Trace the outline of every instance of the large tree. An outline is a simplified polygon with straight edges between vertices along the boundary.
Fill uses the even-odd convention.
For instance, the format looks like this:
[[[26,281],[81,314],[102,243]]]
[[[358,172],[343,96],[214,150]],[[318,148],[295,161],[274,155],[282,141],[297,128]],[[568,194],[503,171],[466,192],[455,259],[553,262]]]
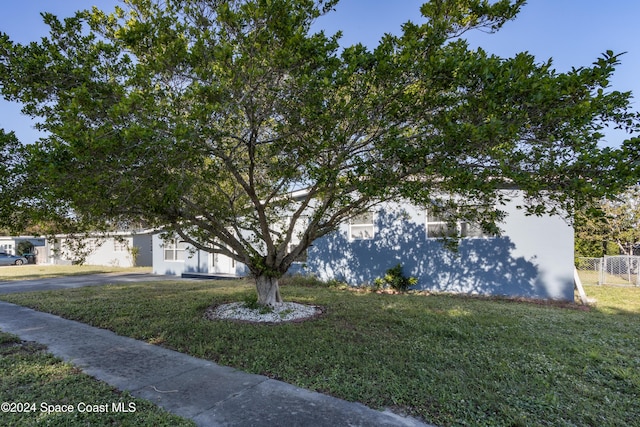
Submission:
[[[25,113],[42,119],[40,127],[50,135],[31,147],[29,162],[38,169],[40,196],[69,209],[78,220],[119,224],[140,221],[164,228],[200,249],[227,255],[246,265],[255,277],[260,304],[274,304],[281,301],[277,280],[314,240],[336,229],[337,225],[385,200],[401,197],[439,207],[493,230],[502,213],[494,208],[504,195],[499,189],[517,186],[528,196],[525,208],[531,213],[570,213],[574,206],[613,189],[634,172],[630,158],[635,141],[630,139],[619,149],[598,149],[602,127],[612,123],[635,131],[638,116],[629,109],[630,94],[608,91],[608,81],[619,58],[610,51],[590,66],[558,74],[550,61],[540,63],[527,53],[504,59],[470,47],[462,36],[471,29],[494,31],[516,16],[524,1],[434,0],[422,6],[422,22],[405,24],[399,36],[385,35],[372,52],[362,45],[339,47],[339,36],[311,31],[314,20],[338,5],[336,0],[127,0],[111,14],[94,9],[61,21],[49,14],[42,15],[51,28],[51,36],[25,46],[13,42],[4,34],[0,43],[0,82],[4,96],[25,103]]]
[[[633,255],[640,244],[640,184],[631,187],[621,194],[604,199],[597,204],[594,208],[577,212],[576,219],[576,254],[582,256],[598,257],[609,254],[616,254]],[[607,249],[612,246],[615,252],[607,254]]]
[[[3,129],[0,129],[0,234],[10,234],[15,230],[21,229],[21,218],[17,207],[25,184],[24,163],[23,148],[13,132],[7,132]]]

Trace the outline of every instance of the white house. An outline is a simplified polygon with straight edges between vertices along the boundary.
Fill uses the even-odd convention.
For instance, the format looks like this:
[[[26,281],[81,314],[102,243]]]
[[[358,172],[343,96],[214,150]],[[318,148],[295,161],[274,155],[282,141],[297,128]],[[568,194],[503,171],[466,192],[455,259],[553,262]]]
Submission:
[[[142,266],[152,266],[152,231],[143,231],[141,232],[116,232],[106,235],[98,234],[87,236],[77,237],[66,235],[57,235],[50,246],[49,259],[49,264],[69,264],[76,263],[82,259],[82,263],[88,265],[97,265],[123,267]]]
[[[559,217],[545,216],[527,216],[515,207],[519,202],[515,200],[503,208],[509,213],[500,227],[504,232],[498,237],[484,235],[480,230],[464,223],[457,223],[460,232],[464,235],[456,252],[447,249],[437,237],[446,225],[430,215],[426,210],[409,205],[386,205],[373,212],[368,223],[358,221],[342,225],[337,232],[316,242],[309,251],[306,264],[300,266],[300,271],[314,274],[324,279],[337,279],[354,285],[373,282],[375,278],[383,276],[387,269],[402,264],[404,275],[418,278],[417,289],[462,293],[568,300],[573,301],[574,236],[572,227]]]
[[[382,277],[388,269],[401,264],[405,275],[418,278],[417,289],[464,293],[564,300],[573,301],[573,280],[574,240],[573,227],[557,216],[527,216],[515,206],[522,204],[521,194],[514,191],[511,201],[499,208],[507,213],[503,223],[499,224],[503,232],[499,237],[485,235],[471,224],[457,223],[459,230],[463,236],[457,252],[448,250],[438,238],[446,225],[422,208],[406,203],[387,203],[340,226],[337,231],[315,241],[309,249],[305,260],[292,266],[290,273],[312,274],[323,279],[337,279],[355,286],[365,283],[371,283],[378,277]],[[153,273],[159,274],[181,275],[186,274],[214,274],[239,276],[247,274],[246,267],[222,255],[214,255],[193,248],[177,239],[165,243],[158,234],[153,236]]]
[[[28,241],[32,246],[32,251],[35,255],[35,264],[72,264],[81,261],[88,265],[118,266],[122,267],[141,266],[152,266],[152,231],[147,230],[140,232],[115,232],[108,235],[97,234],[79,237],[61,234],[51,238],[27,236],[8,236],[0,237],[0,251],[15,254],[21,242]]]

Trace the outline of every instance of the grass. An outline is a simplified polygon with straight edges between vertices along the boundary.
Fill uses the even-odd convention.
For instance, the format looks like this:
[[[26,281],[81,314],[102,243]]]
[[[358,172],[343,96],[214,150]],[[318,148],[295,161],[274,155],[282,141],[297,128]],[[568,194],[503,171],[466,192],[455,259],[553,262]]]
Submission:
[[[84,265],[24,265],[22,266],[0,266],[0,281],[23,280],[58,277],[64,276],[119,272],[124,273],[151,273],[151,267],[129,267],[131,268]]]
[[[599,272],[597,271],[583,270],[579,270],[579,274],[581,281],[583,285],[598,285],[599,276]]]
[[[203,314],[209,305],[242,300],[254,291],[249,283],[214,281],[164,281],[1,296],[5,300],[54,313],[246,371],[264,375],[376,408],[391,408],[440,426],[505,426],[560,425],[601,426],[640,425],[640,297],[640,288],[585,286],[587,295],[599,301],[590,310],[579,306],[447,295],[402,294],[394,295],[352,291],[299,281],[282,286],[284,300],[321,305],[326,314],[312,321],[275,325],[256,325],[204,319]]]
[[[637,318],[633,319],[633,314],[640,315],[640,287],[630,286],[608,285],[600,286],[596,285],[585,286],[585,291],[588,297],[596,300],[595,307],[598,312],[606,314],[629,314],[633,320],[640,320]]]
[[[617,275],[606,273],[604,279],[604,283],[608,285],[618,285],[635,286],[637,281],[637,275],[626,276],[625,274]],[[600,272],[591,270],[579,270],[579,275],[583,284],[586,285],[598,285],[600,277]]]
[[[69,427],[95,425],[126,426],[195,426],[192,422],[170,414],[147,401],[133,397],[127,393],[121,393],[107,385],[82,373],[77,369],[47,353],[44,346],[34,343],[22,342],[18,337],[0,332],[0,402],[13,403],[13,406],[3,407],[0,417],[1,425],[14,426],[64,425]],[[120,408],[125,408],[131,412],[116,411]],[[101,412],[88,412],[87,409]]]

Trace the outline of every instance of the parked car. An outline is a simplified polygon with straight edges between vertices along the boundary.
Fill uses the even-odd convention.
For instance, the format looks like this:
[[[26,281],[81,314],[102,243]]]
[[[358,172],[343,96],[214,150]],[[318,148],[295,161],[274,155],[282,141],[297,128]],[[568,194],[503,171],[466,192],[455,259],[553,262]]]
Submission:
[[[4,252],[0,252],[0,265],[20,265],[25,264],[27,263],[27,259],[25,257],[21,256],[12,255]]]

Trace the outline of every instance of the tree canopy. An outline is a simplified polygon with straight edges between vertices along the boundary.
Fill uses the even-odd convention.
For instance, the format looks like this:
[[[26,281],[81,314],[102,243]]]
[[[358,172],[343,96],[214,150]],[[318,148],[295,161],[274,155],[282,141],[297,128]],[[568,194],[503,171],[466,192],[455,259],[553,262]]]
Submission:
[[[540,63],[527,52],[503,59],[480,49],[471,49],[462,36],[471,29],[497,30],[517,14],[524,1],[433,0],[421,6],[422,22],[404,24],[401,35],[385,35],[373,51],[360,44],[341,48],[338,35],[310,31],[316,18],[340,6],[336,0],[128,0],[112,13],[93,9],[62,20],[48,13],[42,16],[51,29],[49,37],[26,45],[15,43],[6,34],[0,35],[0,85],[4,97],[24,103],[24,113],[41,119],[40,126],[49,135],[29,148],[28,162],[37,174],[32,190],[59,214],[93,224],[129,224],[134,221],[165,228],[200,249],[225,254],[245,264],[257,279],[260,303],[272,304],[280,300],[277,280],[314,240],[334,230],[340,223],[386,200],[401,198],[461,215],[495,232],[502,187],[518,187],[528,196],[525,208],[531,214],[554,213],[570,216],[574,208],[623,186],[638,176],[637,140],[630,139],[614,150],[597,146],[606,125],[637,131],[639,115],[630,109],[630,94],[607,89],[620,56],[608,51],[591,65],[558,74],[550,60]]]
[[[0,129],[0,230],[8,232],[19,227],[18,203],[21,197],[21,193],[22,185],[24,181],[23,176],[24,156],[22,156],[22,147],[13,132],[7,132],[3,129]]]
[[[616,254],[633,255],[640,247],[640,185],[636,185],[627,189],[621,194],[604,199],[592,208],[590,212],[584,211],[577,212],[576,219],[576,251],[578,256],[597,257]]]

